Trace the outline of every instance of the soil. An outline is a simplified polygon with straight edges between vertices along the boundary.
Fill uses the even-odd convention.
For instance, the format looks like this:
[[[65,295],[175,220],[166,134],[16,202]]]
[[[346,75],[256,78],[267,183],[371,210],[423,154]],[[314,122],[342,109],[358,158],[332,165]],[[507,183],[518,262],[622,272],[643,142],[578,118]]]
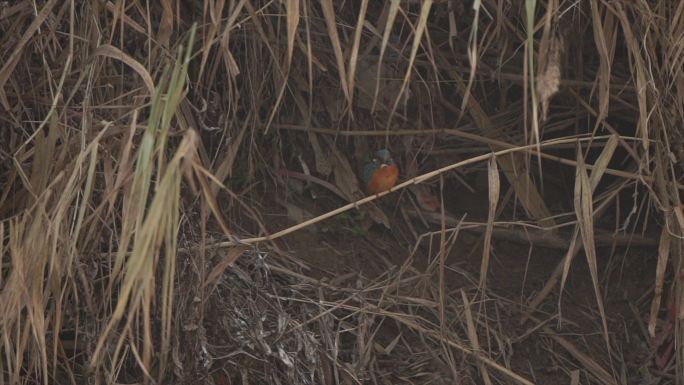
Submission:
[[[600,284],[607,318],[611,353],[607,349],[589,268],[584,253],[579,253],[573,262],[562,296],[556,288],[534,314],[536,322],[519,323],[525,307],[544,285],[557,265],[565,256],[566,250],[532,247],[528,244],[494,239],[487,279],[487,291],[489,299],[507,302],[507,310],[494,316],[500,335],[505,336],[510,344],[508,362],[511,370],[539,384],[571,383],[571,377],[579,375],[580,383],[596,383],[586,366],[541,329],[532,330],[542,321],[558,335],[570,342],[582,353],[608,371],[615,370],[614,376],[631,384],[641,383],[649,378],[648,369],[650,362],[648,337],[645,333],[650,296],[644,296],[652,286],[655,276],[656,256],[655,247],[598,248],[597,252]],[[404,263],[416,242],[400,212],[401,205],[410,206],[408,193],[396,192],[381,199],[378,204],[388,216],[392,224],[391,230],[375,223],[365,230],[358,211],[349,212],[284,237],[277,243],[283,250],[306,263],[311,269],[307,274],[322,280],[332,280],[347,274],[355,274],[371,280]],[[483,234],[463,231],[447,257],[447,293],[458,293],[459,289],[477,285],[463,276],[478,277],[481,267]],[[445,202],[446,212],[458,219],[466,212],[469,221],[487,222],[487,193],[473,192],[462,186],[448,185],[454,191]],[[272,230],[285,228],[295,223],[285,215],[282,206],[274,206],[274,212],[266,218]],[[336,201],[332,199],[323,204],[300,201],[315,216],[335,207]],[[413,267],[421,271],[428,265],[428,249],[423,244],[417,253],[425,256],[414,258]],[[439,231],[439,226],[433,225],[426,227],[416,219],[412,224],[415,232]],[[567,189],[550,187],[546,194],[567,194]],[[477,370],[473,370],[475,382],[479,384]],[[567,201],[566,196],[554,201]]]

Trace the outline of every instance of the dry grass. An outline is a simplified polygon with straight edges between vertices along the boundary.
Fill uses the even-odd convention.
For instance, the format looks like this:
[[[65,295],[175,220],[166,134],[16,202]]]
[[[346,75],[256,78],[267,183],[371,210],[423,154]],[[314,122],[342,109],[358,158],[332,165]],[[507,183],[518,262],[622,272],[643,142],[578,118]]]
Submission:
[[[676,343],[673,362],[657,348],[669,338],[682,341],[680,268],[684,219],[680,199],[684,144],[683,5],[677,2],[485,0],[465,4],[458,1],[170,1],[0,2],[0,253],[2,260],[0,275],[0,383],[160,383],[201,381],[219,383],[535,383],[535,370],[512,365],[512,344],[539,336],[573,381],[608,384],[633,382],[611,327],[601,266],[607,263],[596,249],[628,239],[658,245],[649,298],[631,298],[652,354],[642,362],[652,383],[680,382],[684,372],[684,350]],[[358,273],[325,280],[311,278],[307,264],[293,258],[280,240],[356,209],[402,234],[405,262],[372,279]],[[566,251],[542,289],[515,304],[497,294],[489,278],[497,239],[502,238],[562,244]],[[564,294],[569,276],[580,255],[585,255],[597,324],[584,334],[601,333],[603,357],[594,356],[561,334]],[[390,147],[402,166],[402,182],[390,192],[366,197],[355,173],[367,152]],[[448,183],[467,184],[478,168],[487,168],[487,217],[470,223],[449,212]],[[482,232],[479,276],[455,269],[451,264],[464,231]],[[562,211],[545,198],[546,185],[561,177],[545,171],[555,163],[566,167],[575,192]],[[406,203],[391,220],[376,204],[397,190]],[[278,201],[298,223],[283,229],[266,220]],[[336,207],[311,213],[300,203],[333,192]],[[521,333],[503,325],[512,317],[527,329]],[[558,304],[544,322],[540,305]],[[455,288],[454,275],[467,282]]]

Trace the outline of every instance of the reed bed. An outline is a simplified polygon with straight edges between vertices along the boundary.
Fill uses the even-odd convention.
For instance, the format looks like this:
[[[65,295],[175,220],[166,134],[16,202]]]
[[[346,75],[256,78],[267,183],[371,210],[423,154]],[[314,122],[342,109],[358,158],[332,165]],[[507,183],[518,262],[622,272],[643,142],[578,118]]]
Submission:
[[[251,0],[71,1],[0,2],[0,358],[0,384],[252,383],[295,384],[450,384],[487,383],[656,384],[681,383],[684,375],[681,320],[682,190],[684,88],[684,3],[649,1],[413,1]],[[379,148],[389,148],[401,167],[401,180],[391,191],[368,196],[358,176],[366,154]],[[612,277],[639,256],[643,252],[629,296],[615,293]],[[508,292],[497,268],[505,260],[523,268],[525,277],[515,281],[522,294]],[[459,190],[480,194],[484,215],[466,209]],[[549,252],[545,270],[526,280],[533,255]],[[631,310],[629,321],[610,311],[617,297]]]

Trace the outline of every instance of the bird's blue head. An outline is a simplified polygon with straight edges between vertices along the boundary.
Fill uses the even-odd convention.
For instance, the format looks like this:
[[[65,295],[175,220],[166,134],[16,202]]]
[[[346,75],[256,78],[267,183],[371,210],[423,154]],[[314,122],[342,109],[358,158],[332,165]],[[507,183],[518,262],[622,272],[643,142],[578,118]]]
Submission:
[[[381,162],[379,163],[388,164],[392,164],[393,162],[389,150],[385,149],[380,149],[376,151],[375,157]]]
[[[372,177],[375,172],[382,167],[388,166],[394,164],[394,162],[389,151],[386,149],[381,149],[376,151],[371,160],[365,165],[363,169],[362,176],[363,180],[367,183]]]

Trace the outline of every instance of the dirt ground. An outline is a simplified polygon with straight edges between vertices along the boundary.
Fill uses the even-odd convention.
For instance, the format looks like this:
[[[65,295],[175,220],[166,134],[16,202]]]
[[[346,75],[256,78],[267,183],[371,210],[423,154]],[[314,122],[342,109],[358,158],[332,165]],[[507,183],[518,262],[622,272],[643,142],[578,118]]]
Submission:
[[[574,378],[581,383],[594,383],[581,357],[588,358],[618,378],[630,384],[648,383],[653,377],[647,369],[651,360],[646,320],[656,263],[656,250],[654,246],[602,246],[597,249],[600,282],[608,324],[610,354],[607,349],[587,261],[583,253],[579,253],[573,263],[561,297],[557,287],[533,315],[534,319],[521,325],[520,321],[528,303],[542,288],[566,253],[567,248],[534,246],[522,241],[501,240],[495,236],[488,272],[486,300],[475,305],[473,311],[488,321],[481,324],[498,329],[491,333],[481,329],[486,344],[505,344],[505,360],[511,370],[539,384],[571,383]],[[328,282],[351,275],[371,281],[402,264],[410,257],[417,241],[412,231],[418,234],[439,231],[438,225],[413,218],[410,230],[400,207],[411,206],[406,191],[394,193],[380,200],[377,205],[390,217],[391,229],[378,224],[367,225],[361,212],[354,210],[289,235],[276,243],[284,252],[304,262],[309,276]],[[446,293],[457,296],[460,290],[476,288],[482,260],[483,231],[463,230],[446,257]],[[446,186],[453,191],[445,195],[445,213],[454,218],[461,218],[465,213],[468,221],[486,223],[487,195],[454,183]],[[439,246],[438,235],[433,242],[421,242],[412,258],[411,267],[424,272],[435,258]],[[314,216],[344,203],[319,192],[318,200],[294,199]],[[272,230],[281,229],[296,223],[282,206],[273,201],[270,213],[264,217]],[[567,198],[557,196],[568,191],[551,185],[546,191],[552,201],[567,202]],[[577,350],[574,354],[550,335],[544,327],[550,328],[554,335],[570,342]],[[503,305],[495,309],[496,314],[490,314],[489,300]],[[385,340],[390,341],[395,331],[387,327]],[[473,382],[478,383],[483,380],[474,371]],[[382,329],[377,338],[383,339]]]

